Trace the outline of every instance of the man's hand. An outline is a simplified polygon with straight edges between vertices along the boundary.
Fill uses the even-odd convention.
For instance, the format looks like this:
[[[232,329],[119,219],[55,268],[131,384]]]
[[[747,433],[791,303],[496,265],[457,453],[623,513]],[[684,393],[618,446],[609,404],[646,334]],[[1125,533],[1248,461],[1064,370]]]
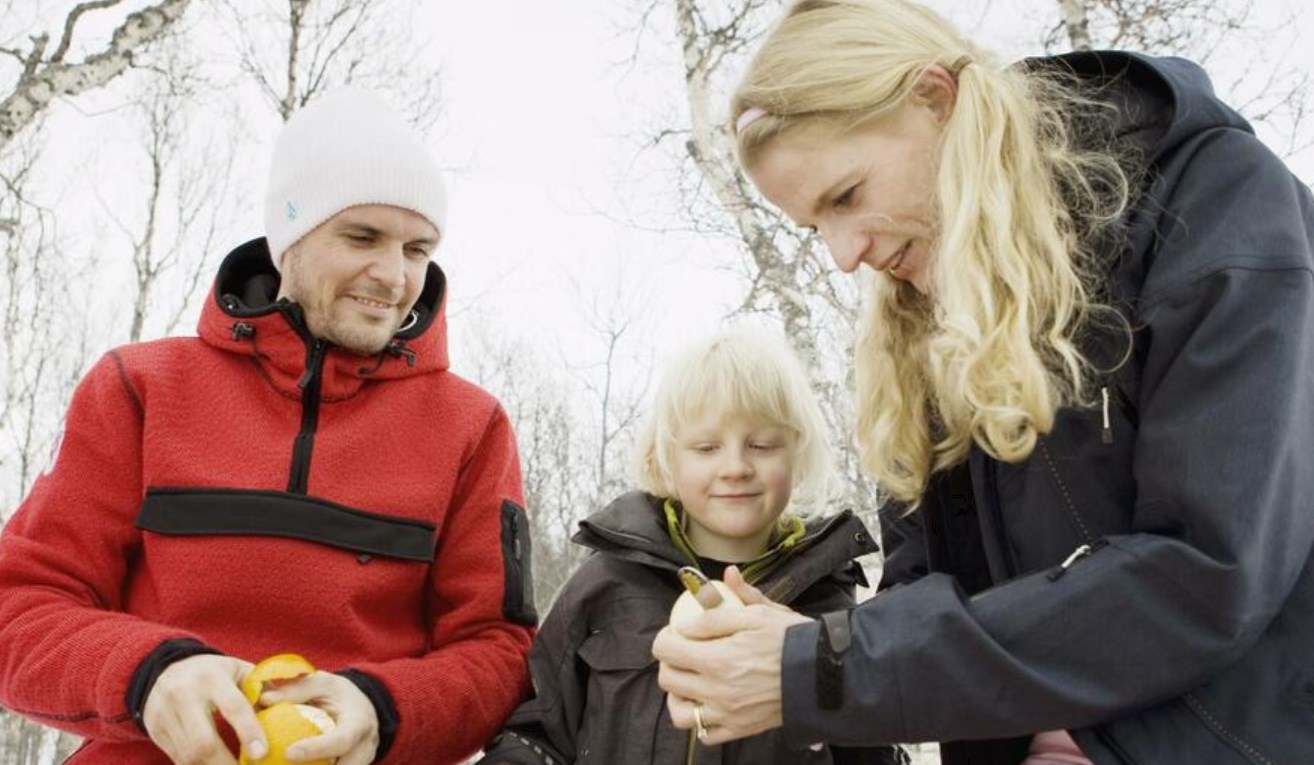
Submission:
[[[659,661],[659,685],[668,692],[668,709],[677,728],[694,729],[696,722],[695,708],[701,703],[701,718],[708,731],[702,742],[712,746],[756,734],[779,726],[783,723],[781,695],[781,666],[785,633],[790,626],[810,621],[792,610],[771,601],[745,582],[736,567],[727,568],[725,582],[744,601],[746,609],[711,609],[681,625],[684,635],[667,626],[657,635],[652,652]]]
[[[213,715],[217,711],[235,731],[243,749],[253,758],[263,757],[267,751],[267,743],[253,708],[239,690],[238,684],[252,665],[236,658],[214,655],[196,655],[173,663],[160,674],[149,695],[143,710],[143,723],[150,738],[176,765],[236,765],[235,759],[217,732]]]
[[[336,725],[329,733],[305,739],[289,747],[286,752],[287,758],[293,761],[305,761],[323,758],[337,758],[337,765],[368,765],[374,760],[379,742],[377,713],[372,702],[353,682],[337,674],[318,671],[299,679],[265,691],[259,699],[265,706],[281,702],[308,704],[322,709],[335,719]]]

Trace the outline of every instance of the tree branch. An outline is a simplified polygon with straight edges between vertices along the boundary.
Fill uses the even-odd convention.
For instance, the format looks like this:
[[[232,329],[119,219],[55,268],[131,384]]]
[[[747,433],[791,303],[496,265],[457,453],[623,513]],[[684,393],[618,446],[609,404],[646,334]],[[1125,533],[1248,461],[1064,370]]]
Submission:
[[[156,40],[178,20],[189,5],[190,0],[163,0],[155,5],[130,14],[114,32],[107,48],[76,64],[53,61],[24,75],[16,85],[13,92],[0,103],[0,155],[17,134],[29,125],[59,96],[74,96],[105,84],[121,74],[132,62],[134,54]]]
[[[65,19],[65,24],[60,43],[50,58],[50,62],[62,62],[64,57],[67,53],[71,44],[75,26],[82,15],[93,10],[105,9],[119,4],[123,0],[93,0],[95,1],[81,3],[74,8]]]

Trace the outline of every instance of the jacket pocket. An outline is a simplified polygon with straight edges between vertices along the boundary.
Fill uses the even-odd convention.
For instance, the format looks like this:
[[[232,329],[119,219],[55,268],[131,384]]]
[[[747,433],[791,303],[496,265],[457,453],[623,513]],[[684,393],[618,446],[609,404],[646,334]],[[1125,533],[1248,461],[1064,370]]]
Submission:
[[[362,655],[386,645],[389,656],[417,654],[425,648],[426,635],[414,618],[424,607],[435,544],[435,526],[425,522],[357,509],[310,497],[267,491],[175,487],[149,489],[135,522],[142,532],[139,565],[135,566],[125,590],[125,609],[154,621],[186,629],[237,652],[270,653],[303,643],[305,630],[333,624],[316,643],[326,655]]]
[[[532,575],[532,550],[529,523],[525,510],[509,500],[504,500],[501,507],[501,546],[504,570],[503,614],[509,621],[533,626],[537,624],[538,618],[535,606]]]
[[[599,631],[592,634],[581,644],[578,654],[589,670],[586,701],[577,742],[577,765],[632,763],[654,762],[654,746],[664,720],[667,727],[672,727],[667,717],[664,694],[657,683],[657,665],[651,654],[652,634],[622,628]]]
[[[310,497],[279,492],[236,489],[153,487],[148,490],[136,520],[137,529],[176,537],[248,536],[296,539],[367,555],[430,563],[434,560],[435,527],[430,523],[369,512]]]

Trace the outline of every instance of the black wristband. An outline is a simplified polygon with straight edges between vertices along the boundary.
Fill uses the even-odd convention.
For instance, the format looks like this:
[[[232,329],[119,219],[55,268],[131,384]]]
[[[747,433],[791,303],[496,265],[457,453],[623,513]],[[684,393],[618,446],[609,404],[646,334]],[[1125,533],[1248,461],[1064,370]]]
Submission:
[[[346,669],[335,672],[353,682],[366,696],[374,706],[378,722],[378,731],[379,741],[374,760],[376,762],[381,761],[392,747],[400,722],[399,714],[389,691],[377,678],[356,669]]]
[[[191,638],[179,638],[164,641],[147,655],[136,669],[130,679],[125,700],[127,708],[141,731],[146,732],[143,718],[145,704],[160,674],[172,664],[195,655],[210,654],[221,654],[221,652]]]
[[[851,633],[849,623],[850,611],[838,611],[825,614],[821,617],[818,635],[816,670],[816,686],[817,698],[820,708],[827,710],[835,710],[843,706],[844,696],[843,654],[851,645]]]

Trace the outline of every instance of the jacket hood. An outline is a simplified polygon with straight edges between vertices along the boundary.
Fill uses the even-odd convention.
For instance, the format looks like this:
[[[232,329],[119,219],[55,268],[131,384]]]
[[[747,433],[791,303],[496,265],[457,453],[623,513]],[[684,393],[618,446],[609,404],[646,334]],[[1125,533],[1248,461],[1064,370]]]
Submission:
[[[573,540],[581,545],[617,558],[661,569],[672,570],[688,565],[688,561],[670,540],[666,525],[663,499],[647,493],[635,491],[621,495],[604,508],[581,521]],[[786,603],[819,580],[843,568],[856,557],[878,551],[878,547],[865,526],[849,509],[832,516],[805,522],[806,534],[790,554],[766,570],[757,585],[769,598]],[[866,586],[860,566],[855,566],[857,580]]]
[[[1120,107],[1121,122],[1118,133],[1133,139],[1149,162],[1153,163],[1189,138],[1209,129],[1220,127],[1230,127],[1253,133],[1251,126],[1241,115],[1218,98],[1209,77],[1199,65],[1185,59],[1173,57],[1158,57],[1119,51],[1091,51],[1025,60],[1024,65],[1033,69],[1061,68],[1098,87],[1105,88]]]
[[[276,299],[282,278],[273,265],[265,238],[259,238],[239,246],[224,258],[198,325],[198,334],[207,344],[226,351],[254,357],[260,363],[271,383],[281,391],[299,397],[315,339],[306,327],[300,305],[290,301]],[[401,378],[445,370],[449,367],[445,315],[446,276],[436,264],[430,262],[424,287],[412,311],[412,321],[395,334],[385,349],[368,357],[325,343],[321,395],[324,401],[352,396],[366,381]]]

